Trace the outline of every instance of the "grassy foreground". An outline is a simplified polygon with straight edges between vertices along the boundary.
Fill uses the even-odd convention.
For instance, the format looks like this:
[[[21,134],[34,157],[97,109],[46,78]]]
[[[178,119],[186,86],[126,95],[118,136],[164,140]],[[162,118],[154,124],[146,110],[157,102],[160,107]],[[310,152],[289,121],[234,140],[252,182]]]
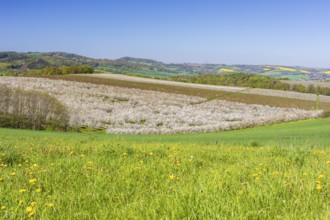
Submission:
[[[330,207],[330,186],[329,182],[330,164],[330,139],[328,133],[330,125],[330,119],[321,119],[228,132],[193,135],[113,136],[94,134],[39,132],[5,129],[0,129],[0,219],[163,219],[279,219],[329,219]]]

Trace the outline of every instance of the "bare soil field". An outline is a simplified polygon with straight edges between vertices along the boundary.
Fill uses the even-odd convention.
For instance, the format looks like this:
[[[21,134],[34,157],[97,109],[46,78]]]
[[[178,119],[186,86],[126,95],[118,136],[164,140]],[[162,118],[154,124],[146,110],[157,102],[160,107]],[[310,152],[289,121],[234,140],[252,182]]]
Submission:
[[[89,76],[95,77],[106,78],[129,81],[135,82],[139,82],[159,84],[168,85],[188,87],[192,88],[205,89],[222,91],[231,92],[238,92],[250,94],[262,95],[279,97],[299,99],[302,100],[316,101],[316,94],[309,94],[296,92],[276,90],[251,88],[241,87],[220,86],[212,85],[196,84],[170,81],[153,79],[148,78],[136,77],[124,75],[114,74],[94,74]],[[321,95],[319,100],[322,102],[330,103],[330,97]],[[330,83],[323,83],[319,82],[320,85],[326,85],[330,87]],[[310,83],[306,81],[305,84]],[[298,81],[295,83],[298,84]]]

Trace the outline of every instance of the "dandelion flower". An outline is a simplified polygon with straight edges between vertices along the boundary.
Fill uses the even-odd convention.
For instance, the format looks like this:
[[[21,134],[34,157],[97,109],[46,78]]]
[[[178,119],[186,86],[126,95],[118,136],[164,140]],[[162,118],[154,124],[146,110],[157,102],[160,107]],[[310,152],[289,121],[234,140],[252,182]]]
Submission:
[[[42,190],[39,188],[35,190],[37,193],[40,193]]]
[[[54,207],[54,203],[46,203],[45,206],[47,206],[51,208]]]
[[[172,180],[176,179],[175,178],[175,176],[173,175],[169,175],[169,179]]]
[[[15,176],[16,174],[16,172],[12,172],[11,175],[11,176]]]
[[[1,205],[1,210],[3,210],[7,208],[4,204],[2,207]]]
[[[37,203],[35,202],[31,202],[31,206],[33,207],[37,205]]]
[[[326,175],[320,174],[318,177],[318,179],[323,179],[325,176]]]
[[[27,191],[28,190],[24,189],[20,189],[20,191],[18,192],[23,193]]]
[[[30,206],[29,205],[26,209],[26,212],[29,213],[33,211],[33,208]]]
[[[317,190],[321,190],[322,189],[322,185],[321,184],[317,184],[316,188]]]
[[[36,183],[37,179],[30,179],[29,182],[32,186],[33,185]]]

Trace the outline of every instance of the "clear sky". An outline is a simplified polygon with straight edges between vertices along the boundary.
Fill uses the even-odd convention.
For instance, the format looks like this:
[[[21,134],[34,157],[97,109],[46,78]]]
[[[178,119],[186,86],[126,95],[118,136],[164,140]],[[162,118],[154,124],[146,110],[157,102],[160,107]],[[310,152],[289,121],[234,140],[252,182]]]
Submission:
[[[154,0],[22,0],[2,0],[0,6],[0,51],[38,51],[42,52],[59,51],[70,52],[96,58],[108,58],[113,59],[127,56],[156,59],[160,61],[177,63],[184,62],[238,64],[256,64],[295,65],[330,68],[330,0]]]

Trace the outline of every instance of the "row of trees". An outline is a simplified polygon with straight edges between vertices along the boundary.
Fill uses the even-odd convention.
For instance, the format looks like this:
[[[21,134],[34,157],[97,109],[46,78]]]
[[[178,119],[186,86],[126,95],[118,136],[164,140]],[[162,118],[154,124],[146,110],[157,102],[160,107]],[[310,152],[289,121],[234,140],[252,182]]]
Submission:
[[[93,67],[87,65],[83,65],[81,66],[67,66],[57,67],[55,66],[47,67],[41,70],[36,70],[30,71],[29,70],[28,75],[63,75],[72,74],[89,73],[93,73],[94,71]]]
[[[257,88],[272,89],[289,90],[289,84],[283,83],[281,81],[267,77],[259,75],[252,74],[238,73],[231,74],[220,75],[216,74],[207,74],[188,76],[182,76],[171,78],[175,81],[180,81],[193,83],[208,84],[216,85],[233,86],[246,87]]]
[[[295,91],[299,92],[326,95],[330,95],[330,88],[323,87],[317,86],[311,85],[313,84],[307,86],[299,84],[289,84],[281,81],[277,79],[275,79],[265,76],[253,74],[237,73],[233,73],[231,74],[220,75],[214,74],[208,74],[188,76],[181,76],[170,78],[170,80],[184,82],[196,83],[203,84],[218,85],[231,86],[246,87],[255,88],[272,89],[290,91]]]
[[[68,123],[69,119],[66,107],[53,97],[50,96],[46,93],[35,91],[25,91],[18,89],[12,89],[2,85],[0,85],[0,127],[20,128],[38,130],[50,129],[55,130],[66,130],[68,127]]]

